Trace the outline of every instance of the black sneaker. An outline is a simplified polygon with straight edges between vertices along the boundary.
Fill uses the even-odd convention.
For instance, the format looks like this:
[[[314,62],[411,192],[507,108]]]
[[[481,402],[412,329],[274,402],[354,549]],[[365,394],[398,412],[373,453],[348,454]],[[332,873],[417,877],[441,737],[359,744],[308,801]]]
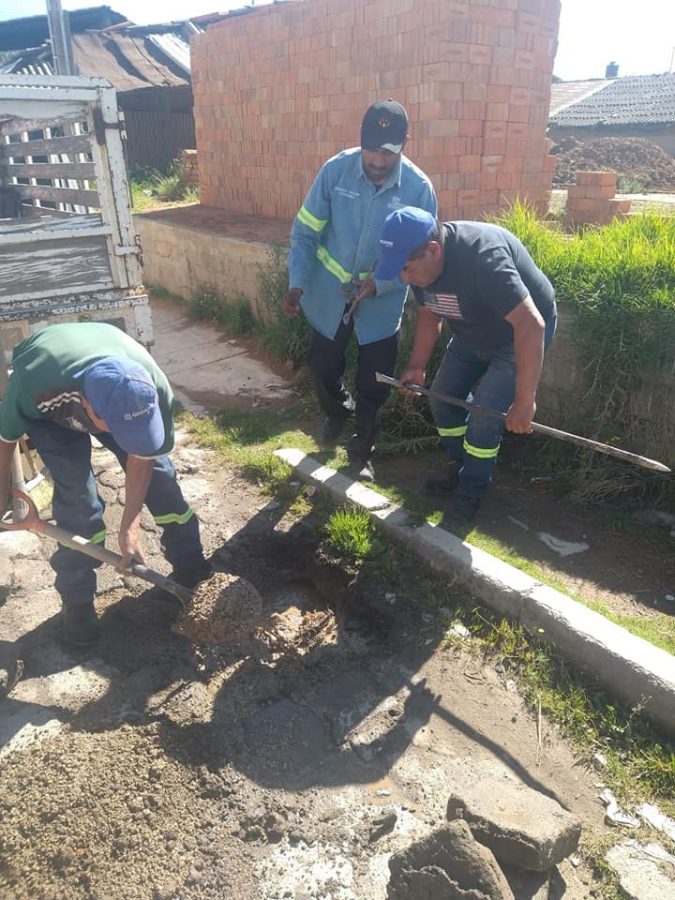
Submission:
[[[344,429],[346,418],[342,417],[327,417],[324,421],[322,429],[321,440],[321,444],[325,446],[334,446],[338,441]]]
[[[371,462],[360,457],[350,456],[348,472],[351,478],[355,480],[368,483],[372,483],[375,479],[374,470]]]
[[[457,486],[459,477],[458,472],[459,466],[457,462],[453,461],[449,463],[448,471],[445,474],[432,476],[427,479],[425,483],[425,491],[430,494],[439,495],[447,495],[453,493]]]
[[[459,493],[455,493],[450,504],[450,517],[462,524],[469,524],[476,516],[482,500],[478,497],[474,497]]]
[[[64,639],[67,644],[80,647],[87,646],[97,643],[100,637],[100,624],[93,603],[89,604],[72,604],[64,605],[62,611],[62,618]]]

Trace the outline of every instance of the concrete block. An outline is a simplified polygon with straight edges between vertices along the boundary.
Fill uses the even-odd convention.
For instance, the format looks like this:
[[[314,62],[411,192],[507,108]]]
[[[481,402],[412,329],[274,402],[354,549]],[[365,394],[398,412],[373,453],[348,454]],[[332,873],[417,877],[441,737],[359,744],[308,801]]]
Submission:
[[[470,900],[513,900],[513,894],[492,853],[474,839],[466,823],[458,821],[434,830],[430,835],[391,857],[389,864],[391,874],[387,894],[388,900],[417,900],[421,897],[447,898],[460,897]]]
[[[476,840],[488,847],[498,860],[526,870],[545,872],[564,860],[577,848],[581,832],[581,822],[577,817],[568,812],[556,801],[512,779],[503,777],[486,777],[454,794],[448,799],[447,814],[449,820],[461,818],[467,822]]]

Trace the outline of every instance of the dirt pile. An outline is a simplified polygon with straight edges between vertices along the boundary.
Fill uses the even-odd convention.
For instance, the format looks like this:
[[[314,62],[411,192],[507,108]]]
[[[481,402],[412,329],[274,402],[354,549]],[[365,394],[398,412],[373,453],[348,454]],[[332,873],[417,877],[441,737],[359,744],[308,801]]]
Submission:
[[[263,600],[254,586],[243,578],[227,573],[216,573],[195,588],[192,601],[172,627],[174,631],[195,643],[246,646],[253,640],[262,624]]]
[[[574,183],[576,171],[614,171],[620,176],[640,183],[647,190],[675,190],[675,158],[655,144],[641,138],[619,138],[609,137],[584,143],[570,137],[562,139],[558,145],[555,171],[553,181],[554,185],[566,185]]]
[[[231,897],[250,866],[242,842],[233,839],[245,801],[240,778],[225,768],[214,774],[204,766],[187,767],[164,753],[157,726],[133,727],[126,725],[111,733],[66,733],[32,749],[31,753],[13,755],[4,761],[0,775],[0,842],[4,861],[0,871],[0,894],[13,900],[49,897],[58,900],[89,897],[143,898]]]

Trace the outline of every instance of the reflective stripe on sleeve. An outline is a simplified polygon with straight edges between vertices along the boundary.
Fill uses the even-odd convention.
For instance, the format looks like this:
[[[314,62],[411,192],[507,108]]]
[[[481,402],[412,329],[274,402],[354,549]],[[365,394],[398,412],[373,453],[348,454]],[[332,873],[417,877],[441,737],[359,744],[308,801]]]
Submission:
[[[322,231],[326,225],[328,220],[321,220],[313,216],[303,205],[297,215],[297,220],[319,234]]]
[[[316,256],[328,271],[332,274],[343,284],[347,284],[352,278],[351,273],[347,272],[338,262],[329,255],[325,247],[319,246],[316,252]]]

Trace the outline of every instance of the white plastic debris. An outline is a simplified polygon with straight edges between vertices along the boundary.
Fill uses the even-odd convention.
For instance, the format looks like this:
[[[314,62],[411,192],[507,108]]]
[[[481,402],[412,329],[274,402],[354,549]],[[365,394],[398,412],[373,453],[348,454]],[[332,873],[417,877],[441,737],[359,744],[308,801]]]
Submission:
[[[600,768],[606,768],[607,764],[607,760],[605,754],[598,752],[593,755],[593,759]]]
[[[514,517],[509,515],[507,517],[508,521],[525,531],[529,531],[529,526],[520,520]]]
[[[545,532],[538,532],[537,536],[543,543],[560,556],[565,557],[584,552],[590,548],[589,544],[585,542],[571,542],[565,541],[550,534]]]
[[[655,806],[650,804],[644,803],[636,809],[637,814],[650,825],[657,830],[667,835],[671,840],[675,842],[675,820],[665,815]]]
[[[471,634],[468,628],[459,621],[453,621],[450,625],[447,632],[448,636],[456,637],[463,640],[469,638]]]
[[[611,790],[607,788],[600,794],[600,798],[606,806],[605,819],[606,823],[623,827],[634,828],[640,827],[640,823],[639,819],[623,810],[619,807],[618,802]]]

